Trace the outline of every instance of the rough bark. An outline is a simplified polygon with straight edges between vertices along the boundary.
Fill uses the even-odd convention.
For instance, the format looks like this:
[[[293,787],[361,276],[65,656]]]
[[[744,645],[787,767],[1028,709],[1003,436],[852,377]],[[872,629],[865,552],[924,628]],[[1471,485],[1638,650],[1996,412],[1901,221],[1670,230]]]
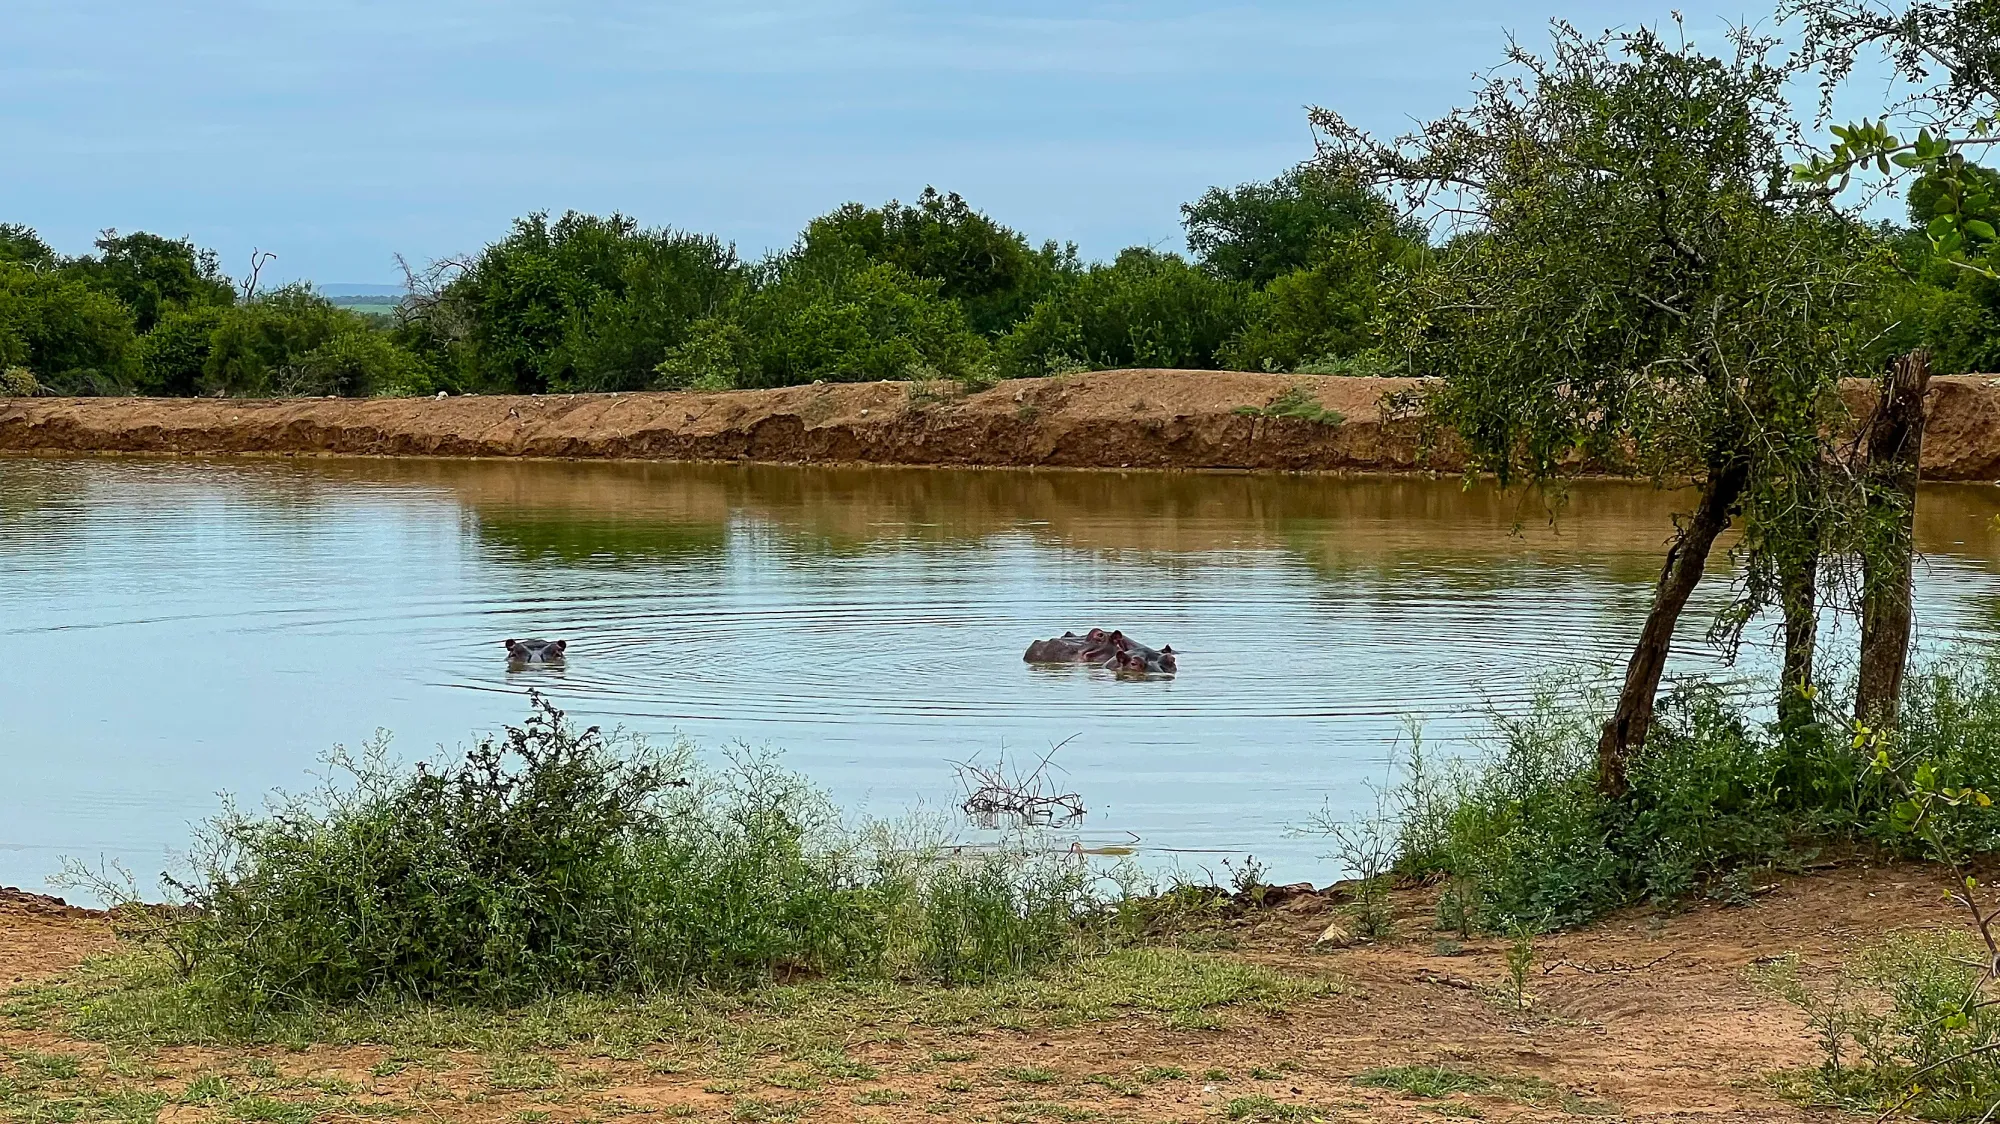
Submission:
[[[1856,720],[1875,729],[1895,724],[1913,625],[1911,586],[1914,545],[1914,518],[1929,377],[1928,354],[1920,349],[1897,360],[1883,382],[1879,403],[1861,436],[1866,444],[1865,478],[1868,536],[1863,554],[1860,658],[1855,709]]]
[[[1598,748],[1599,786],[1607,795],[1620,796],[1627,790],[1627,765],[1633,753],[1643,745],[1653,716],[1658,688],[1670,650],[1674,630],[1687,601],[1700,580],[1716,537],[1726,528],[1747,481],[1748,464],[1740,459],[1733,459],[1709,475],[1694,515],[1680,528],[1666,556],[1652,606],[1632,656],[1614,715],[1605,725]]]
[[[1808,691],[1812,687],[1818,623],[1817,608],[1818,550],[1813,550],[1781,563],[1779,578],[1784,635],[1778,714],[1781,726],[1788,729],[1811,722],[1812,704]]]

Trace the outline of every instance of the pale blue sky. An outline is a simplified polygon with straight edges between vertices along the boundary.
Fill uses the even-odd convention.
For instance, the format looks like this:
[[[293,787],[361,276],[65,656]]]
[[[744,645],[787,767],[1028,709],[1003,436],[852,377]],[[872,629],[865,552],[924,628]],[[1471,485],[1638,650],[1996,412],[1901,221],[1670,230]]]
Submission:
[[[786,244],[807,219],[847,200],[912,199],[927,183],[953,191],[1032,237],[1074,240],[1093,258],[1133,243],[1181,248],[1177,206],[1210,185],[1269,177],[1311,151],[1303,106],[1320,103],[1384,131],[1460,103],[1476,70],[1497,60],[1506,30],[1540,43],[1549,16],[1562,15],[1590,31],[1664,19],[1669,8],[1625,0],[1434,0],[1428,3],[1158,0],[1147,4],[779,0],[730,6],[600,0],[0,0],[0,221],[28,222],[64,252],[81,252],[101,226],[192,236],[238,273],[254,244],[280,255],[265,275],[333,282],[393,281],[395,251],[418,259],[475,249],[503,233],[508,219],[534,209],[622,210],[647,222],[716,232],[749,256]],[[1765,7],[1686,7],[1697,40],[1720,48],[1723,20],[1764,19]]]

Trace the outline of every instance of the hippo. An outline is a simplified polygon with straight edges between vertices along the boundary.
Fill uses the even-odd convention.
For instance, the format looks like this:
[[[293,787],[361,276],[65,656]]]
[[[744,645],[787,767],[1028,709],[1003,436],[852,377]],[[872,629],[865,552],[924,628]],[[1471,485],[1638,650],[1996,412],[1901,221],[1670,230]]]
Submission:
[[[1174,674],[1177,669],[1176,654],[1170,644],[1157,650],[1130,641],[1127,646],[1118,650],[1105,665],[1123,674]]]
[[[1032,663],[1088,663],[1128,672],[1151,672],[1172,674],[1176,669],[1175,654],[1170,646],[1158,651],[1140,644],[1120,632],[1093,628],[1084,635],[1066,631],[1062,636],[1032,642],[1024,655],[1024,661]]]
[[[508,639],[503,641],[508,653],[509,662],[516,664],[549,664],[563,662],[567,640],[550,641],[538,639]]]

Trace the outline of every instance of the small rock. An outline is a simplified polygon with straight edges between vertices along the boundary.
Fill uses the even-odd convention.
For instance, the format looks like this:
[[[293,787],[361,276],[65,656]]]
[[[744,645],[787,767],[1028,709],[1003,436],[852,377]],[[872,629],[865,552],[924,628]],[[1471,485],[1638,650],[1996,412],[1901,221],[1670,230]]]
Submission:
[[[438,399],[443,399],[448,397],[448,392],[440,389],[435,396]]]
[[[1354,935],[1343,918],[1337,918],[1328,925],[1313,943],[1315,948],[1345,948],[1354,943]]]
[[[869,413],[869,410],[865,408],[860,410],[860,416],[866,417]]]

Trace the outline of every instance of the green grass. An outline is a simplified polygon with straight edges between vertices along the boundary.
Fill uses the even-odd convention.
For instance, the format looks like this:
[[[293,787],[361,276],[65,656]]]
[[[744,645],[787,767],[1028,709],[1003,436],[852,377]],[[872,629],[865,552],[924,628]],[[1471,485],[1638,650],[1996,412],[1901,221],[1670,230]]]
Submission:
[[[1353,1079],[1354,1083],[1362,1086],[1395,1090],[1413,1096],[1429,1098],[1440,1098],[1463,1092],[1480,1092],[1491,1088],[1493,1083],[1486,1078],[1442,1065],[1434,1066],[1401,1066],[1372,1069]]]
[[[1224,1114],[1229,1121],[1264,1122],[1279,1122],[1283,1124],[1304,1124],[1332,1119],[1331,1115],[1309,1105],[1280,1102],[1266,1095],[1254,1095],[1232,1099],[1225,1105]]]
[[[1342,414],[1321,405],[1313,391],[1301,383],[1286,389],[1264,407],[1242,406],[1232,411],[1241,416],[1298,419],[1333,427],[1343,424],[1346,419]]]
[[[42,1027],[121,1045],[374,1044],[403,1051],[470,1049],[501,1056],[586,1042],[603,1051],[632,1050],[654,1043],[679,1042],[752,1051],[804,1043],[833,1052],[858,1028],[888,1032],[914,1025],[950,1028],[1005,1027],[1045,1029],[1134,1016],[1171,1027],[1222,1026],[1232,1010],[1266,1014],[1340,990],[1336,980],[1278,972],[1217,954],[1130,947],[1016,978],[960,988],[876,981],[816,981],[763,987],[747,993],[702,991],[645,998],[570,994],[499,1012],[483,1007],[379,1002],[288,1012],[248,1022],[210,1004],[203,990],[179,980],[145,952],[92,960],[62,979],[10,991],[7,1016],[16,1027]],[[970,1060],[971,1052],[939,1051],[936,1060]]]
[[[1059,1081],[1061,1075],[1055,1070],[1037,1066],[1003,1068],[999,1072],[1002,1076],[1017,1082],[1033,1084],[1050,1084]]]

